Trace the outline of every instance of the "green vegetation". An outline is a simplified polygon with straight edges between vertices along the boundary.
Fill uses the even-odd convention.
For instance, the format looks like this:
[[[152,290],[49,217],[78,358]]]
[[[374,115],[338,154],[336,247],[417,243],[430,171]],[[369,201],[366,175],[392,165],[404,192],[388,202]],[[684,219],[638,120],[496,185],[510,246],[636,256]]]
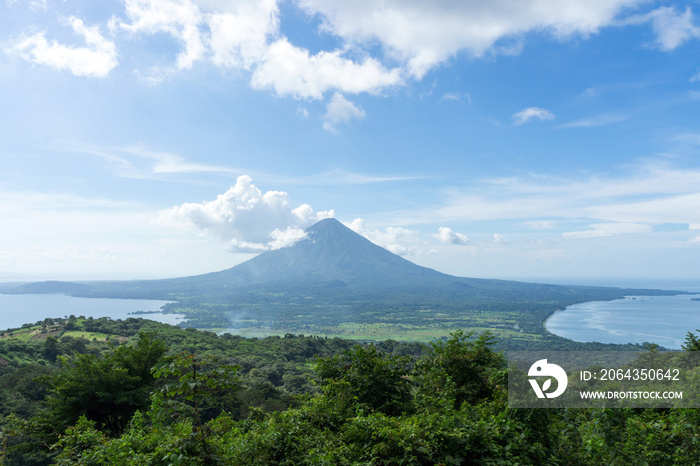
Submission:
[[[508,409],[506,392],[507,370],[503,356],[496,349],[493,334],[457,331],[428,345],[390,341],[361,344],[346,340],[295,335],[255,339],[175,327],[139,319],[116,320],[74,318],[46,321],[5,333],[0,340],[0,465],[197,465],[201,464],[242,465],[296,464],[301,465],[553,464],[594,465],[625,464],[697,464],[700,460],[700,411],[692,409]],[[698,350],[698,337],[689,332],[685,350]]]
[[[292,290],[274,294],[262,291],[250,291],[234,294],[217,291],[203,295],[182,293],[160,297],[178,302],[164,306],[164,313],[186,314],[187,320],[180,326],[199,328],[222,329],[248,336],[293,333],[324,335],[355,339],[395,339],[426,342],[462,328],[479,329],[490,329],[498,334],[499,340],[522,340],[527,347],[549,335],[544,328],[544,321],[555,312],[573,304],[592,301],[620,299],[628,295],[676,294],[674,292],[593,287],[540,285],[492,280],[477,280],[467,289],[454,288],[414,291],[403,289],[369,293],[364,291],[356,293],[349,290]]]

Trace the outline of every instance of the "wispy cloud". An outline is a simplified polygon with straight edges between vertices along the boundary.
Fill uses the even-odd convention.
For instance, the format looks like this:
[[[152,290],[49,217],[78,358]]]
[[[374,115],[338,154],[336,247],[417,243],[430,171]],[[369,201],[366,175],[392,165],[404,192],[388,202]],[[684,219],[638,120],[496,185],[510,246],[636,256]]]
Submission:
[[[405,225],[447,222],[514,221],[527,224],[529,228],[546,227],[573,221],[587,220],[592,224],[635,224],[656,225],[664,223],[700,224],[700,168],[674,168],[667,165],[647,163],[638,167],[626,175],[617,176],[555,177],[541,175],[485,180],[475,184],[469,189],[454,189],[447,191],[444,203],[425,210],[408,213],[398,213],[391,218],[391,222]]]
[[[32,212],[37,212],[98,211],[130,210],[138,207],[133,202],[119,201],[97,197],[87,197],[61,192],[27,191],[0,191],[0,216],[6,219],[13,218]]]
[[[443,101],[450,101],[459,102],[464,101],[469,104],[472,103],[471,99],[471,95],[467,93],[451,92],[443,94],[440,100]]]
[[[276,177],[270,174],[262,175],[267,179],[288,184],[317,185],[357,185],[392,182],[401,182],[430,179],[435,178],[427,175],[402,175],[394,174],[380,175],[356,173],[339,170],[335,170],[317,174],[294,178],[286,177]]]
[[[562,234],[563,237],[569,239],[580,239],[615,236],[622,234],[627,234],[650,233],[652,230],[652,226],[648,224],[634,223],[626,223],[602,223],[590,224],[591,229],[580,231],[566,232]]]
[[[605,114],[576,120],[558,125],[557,128],[586,128],[604,126],[622,122],[628,119],[627,115],[617,114]]]
[[[670,51],[675,49],[691,39],[700,38],[700,27],[695,25],[695,17],[688,5],[684,11],[679,11],[676,6],[662,6],[646,14],[631,16],[620,23],[625,25],[651,23],[653,31],[656,35],[654,46],[664,51]]]
[[[524,124],[534,119],[541,120],[551,120],[555,118],[553,114],[546,110],[541,108],[535,107],[530,107],[514,114],[512,117],[516,126]]]
[[[240,174],[241,170],[234,168],[216,165],[211,165],[188,162],[184,157],[170,153],[150,150],[142,145],[137,145],[122,147],[100,147],[77,143],[70,143],[66,145],[72,150],[95,156],[105,161],[117,176],[136,179],[151,178],[159,175],[176,174],[209,173]]]

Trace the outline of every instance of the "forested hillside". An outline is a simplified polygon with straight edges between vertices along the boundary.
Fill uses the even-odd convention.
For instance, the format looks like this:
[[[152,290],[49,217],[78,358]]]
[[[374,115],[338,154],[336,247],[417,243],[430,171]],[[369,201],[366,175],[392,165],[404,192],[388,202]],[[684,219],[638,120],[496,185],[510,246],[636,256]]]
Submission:
[[[700,413],[694,409],[508,409],[506,388],[507,372],[503,355],[495,350],[491,334],[474,335],[457,331],[446,339],[428,345],[390,341],[361,345],[345,340],[292,335],[253,339],[178,328],[139,319],[122,320],[71,318],[64,320],[48,320],[0,335],[0,459],[8,465],[83,464],[160,465],[179,464],[265,465],[272,464],[667,464],[693,464],[700,461]],[[696,336],[689,334],[685,349],[700,350]]]

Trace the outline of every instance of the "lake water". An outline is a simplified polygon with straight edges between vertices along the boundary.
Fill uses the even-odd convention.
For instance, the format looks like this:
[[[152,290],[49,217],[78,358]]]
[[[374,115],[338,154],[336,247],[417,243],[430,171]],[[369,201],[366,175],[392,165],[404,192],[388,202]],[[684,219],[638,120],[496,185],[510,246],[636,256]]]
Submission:
[[[700,295],[680,295],[678,296],[636,296],[618,300],[589,302],[573,305],[552,315],[545,323],[546,329],[552,333],[578,342],[625,343],[637,343],[652,342],[670,349],[679,349],[684,342],[688,331],[698,334],[696,329],[700,329],[700,301],[692,301]]]
[[[137,315],[130,315],[129,313],[140,311],[151,312],[159,310],[170,301],[135,299],[79,298],[60,294],[0,294],[0,330],[20,327],[24,324],[37,322],[48,317],[57,318],[73,315],[98,318],[103,317],[109,317],[113,319],[125,319],[131,317],[139,317],[175,325],[183,321],[184,315],[178,314],[163,314],[159,312]]]

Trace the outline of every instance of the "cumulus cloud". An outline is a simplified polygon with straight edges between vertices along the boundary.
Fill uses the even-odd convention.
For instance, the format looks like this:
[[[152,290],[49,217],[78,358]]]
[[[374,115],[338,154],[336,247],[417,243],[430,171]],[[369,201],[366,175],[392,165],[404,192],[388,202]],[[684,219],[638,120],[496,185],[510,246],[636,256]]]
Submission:
[[[442,226],[438,228],[438,233],[432,235],[436,238],[442,243],[445,244],[449,244],[464,245],[468,244],[469,240],[467,236],[463,234],[454,232],[451,228]]]
[[[252,89],[272,91],[278,96],[302,99],[323,99],[346,95],[365,93],[376,95],[415,79],[421,79],[430,71],[460,54],[478,57],[489,55],[520,53],[528,33],[544,34],[559,40],[571,37],[587,37],[605,27],[649,23],[657,36],[657,46],[663,50],[671,50],[700,33],[690,9],[680,10],[675,7],[660,7],[647,14],[623,18],[624,13],[645,2],[641,0],[574,0],[559,2],[497,0],[460,2],[448,1],[388,0],[380,2],[369,0],[301,0],[288,6],[300,8],[318,23],[322,32],[333,35],[334,49],[310,50],[294,42],[283,34],[280,0],[123,0],[124,12],[113,16],[108,25],[114,36],[169,35],[178,45],[172,65],[154,64],[136,72],[155,85],[178,70],[191,68],[200,61],[220,67],[247,71]],[[86,41],[86,47],[75,47],[47,40],[43,31],[18,42],[12,49],[28,60],[60,69],[66,69],[77,75],[104,77],[118,64],[115,44],[103,37],[97,27],[87,27],[78,18],[70,17],[71,28]],[[513,115],[516,126],[536,119],[551,120],[555,115],[533,106]],[[442,100],[471,101],[468,94],[446,93]],[[581,120],[569,126],[588,126],[608,123]],[[334,128],[330,112],[323,122],[326,129]],[[46,0],[31,0],[29,4],[46,6]],[[351,118],[358,118],[361,111],[356,106]],[[17,4],[18,0],[7,0],[10,6]]]
[[[345,124],[349,123],[353,119],[362,119],[366,116],[364,110],[355,106],[352,102],[348,101],[342,94],[335,93],[326,106],[327,110],[325,117],[324,128],[328,131],[334,132],[337,125],[342,123]]]
[[[210,46],[212,51],[212,62],[217,66],[235,67],[250,70],[264,55],[267,48],[269,39],[278,35],[279,25],[279,11],[276,0],[256,0],[248,1],[227,2],[227,10],[211,14],[208,19],[208,25],[211,32]]]
[[[379,92],[388,87],[402,84],[406,78],[420,78],[461,51],[477,57],[487,54],[512,54],[521,52],[524,34],[533,31],[549,34],[558,39],[579,35],[584,37],[614,23],[625,9],[641,4],[644,0],[577,0],[557,2],[494,0],[487,2],[455,2],[444,0],[430,2],[395,0],[380,2],[368,0],[299,0],[298,6],[320,21],[322,31],[334,35],[340,43],[339,49],[313,52],[293,44],[281,33],[280,0],[243,0],[235,2],[216,0],[124,0],[124,19],[116,16],[109,22],[113,31],[121,30],[136,34],[170,34],[180,45],[175,67],[190,68],[197,60],[207,60],[217,66],[245,69],[252,72],[251,84],[256,88],[272,89],[279,95],[316,99],[327,91],[347,93]],[[685,13],[660,8],[648,19],[664,38],[664,44],[680,40],[670,38],[673,26],[682,26],[687,36],[689,9]]]
[[[551,120],[555,118],[555,116],[547,110],[536,107],[530,107],[514,114],[513,117],[515,125],[521,125],[530,121],[534,119],[545,120]]]
[[[95,77],[106,77],[112,69],[118,65],[116,48],[114,43],[104,38],[97,26],[91,27],[85,25],[81,19],[71,15],[68,21],[75,34],[84,40],[86,47],[74,47],[47,40],[45,32],[39,32],[20,41],[9,51],[18,53],[21,57],[29,61],[61,70],[67,70],[76,76]]]
[[[356,61],[346,57],[342,50],[322,51],[312,55],[307,49],[292,45],[288,39],[280,34],[279,8],[276,0],[228,2],[181,0],[126,0],[125,9],[128,21],[114,20],[120,29],[143,34],[167,33],[182,45],[176,61],[177,68],[190,68],[196,60],[209,60],[216,66],[244,69],[251,72],[251,86],[255,89],[270,89],[280,96],[319,99],[327,92],[336,90],[347,93],[376,93],[389,86],[399,85],[402,81],[399,69],[388,70],[377,60],[369,57]]]
[[[376,244],[386,249],[395,254],[403,256],[415,253],[418,246],[421,243],[415,231],[399,227],[388,227],[383,230],[372,230],[366,227],[365,220],[361,218],[358,218],[349,223],[345,223],[346,226]]]
[[[321,99],[324,93],[333,90],[355,94],[364,92],[377,93],[385,88],[401,84],[402,80],[399,69],[387,70],[377,59],[367,58],[360,63],[344,57],[342,52],[338,50],[332,52],[322,51],[314,55],[305,49],[294,46],[285,37],[270,44],[252,76],[251,84],[254,89],[273,89],[277,95],[301,98]]]
[[[416,0],[389,0],[381,2],[370,0],[358,0],[351,2],[343,0],[302,0],[300,4],[312,14],[319,14],[324,20],[324,29],[354,44],[380,43],[389,55],[404,62],[409,74],[421,79],[428,71],[461,51],[465,51],[474,56],[480,56],[489,51],[511,51],[514,47],[503,47],[502,39],[513,39],[529,31],[546,31],[557,37],[567,37],[575,34],[588,35],[611,23],[621,11],[628,7],[640,4],[643,0],[606,0],[551,2],[495,0],[462,2],[444,1],[425,2]]]
[[[131,22],[118,21],[119,28],[135,33],[147,33],[152,34],[164,32],[169,34],[181,43],[182,49],[177,58],[177,68],[191,68],[195,61],[204,57],[205,49],[199,28],[202,18],[201,12],[196,4],[189,0],[125,0],[125,12]]]
[[[590,225],[591,229],[587,230],[562,233],[562,237],[570,239],[579,239],[614,236],[622,234],[630,234],[649,233],[653,231],[652,226],[647,224],[633,223],[598,223]]]
[[[610,25],[625,8],[639,4],[643,0],[577,0],[552,4],[530,1],[451,2],[446,0],[433,2],[393,0],[382,2],[359,0],[352,2],[336,0],[301,0],[299,4],[309,15],[319,17],[323,31],[335,35],[343,44],[342,50],[367,50],[377,44],[383,48],[386,61],[398,63],[401,67],[388,70],[373,57],[356,61],[343,56],[344,51],[321,51],[315,54],[291,44],[281,33],[278,0],[227,2],[207,0],[125,0],[125,9],[129,22],[121,22],[121,28],[147,33],[167,32],[180,42],[183,49],[178,58],[178,65],[186,67],[206,53],[215,65],[254,70],[253,86],[273,88],[279,95],[314,96],[325,86],[341,92],[374,92],[401,82],[403,75],[421,79],[427,72],[461,51],[480,57],[487,52],[514,54],[522,49],[521,35],[530,31],[545,31],[558,38],[595,33],[602,27]]]
[[[251,177],[243,175],[238,178],[235,185],[214,200],[197,203],[186,203],[161,212],[159,218],[160,222],[189,224],[217,237],[229,245],[232,252],[260,252],[289,246],[306,237],[304,229],[319,220],[335,216],[333,211],[316,212],[307,204],[291,209],[288,193],[280,191],[268,191],[264,193],[253,184]]]

